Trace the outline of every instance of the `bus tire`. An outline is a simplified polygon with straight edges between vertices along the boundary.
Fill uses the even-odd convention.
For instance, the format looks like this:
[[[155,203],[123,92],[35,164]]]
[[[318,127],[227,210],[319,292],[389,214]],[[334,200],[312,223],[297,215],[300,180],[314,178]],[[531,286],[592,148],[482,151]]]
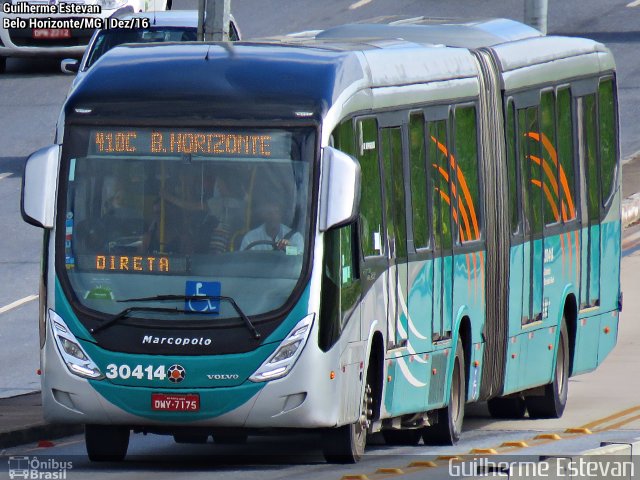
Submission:
[[[95,462],[108,461],[122,461],[126,455],[129,443],[130,431],[128,427],[112,425],[85,425],[85,441],[87,453],[90,460]]]
[[[499,397],[493,398],[487,401],[488,410],[492,418],[499,419],[520,419],[524,418],[526,411],[526,404],[524,398],[520,395],[512,397]]]
[[[387,445],[396,446],[414,446],[418,444],[422,435],[422,431],[419,429],[408,429],[404,430],[383,430],[382,435]]]
[[[238,445],[245,444],[248,438],[248,434],[244,432],[216,432],[212,434],[214,443],[218,444],[233,445]]]
[[[202,434],[191,434],[179,433],[173,435],[175,443],[184,444],[203,444],[207,443],[208,439],[208,435]]]
[[[351,463],[357,463],[363,455],[365,450],[367,438],[367,431],[370,424],[372,412],[371,407],[373,401],[372,386],[374,368],[370,365],[367,372],[367,382],[364,389],[359,418],[352,424],[342,426],[325,430],[322,435],[322,442],[323,454],[327,463],[338,463],[342,464]]]
[[[459,338],[456,348],[451,384],[450,400],[447,406],[437,410],[437,422],[433,425],[423,429],[422,435],[425,445],[455,445],[459,440],[462,429],[466,397],[466,389],[465,362],[464,351],[461,340]]]
[[[0,57],[0,74],[5,73],[6,69],[7,57],[1,56]]]
[[[570,357],[568,338],[568,332],[565,320],[563,316],[560,333],[560,337],[556,351],[555,371],[553,381],[544,387],[544,395],[540,396],[531,396],[525,398],[527,409],[529,413],[529,417],[533,419],[544,418],[559,418],[562,416],[566,406],[568,394],[569,361]]]

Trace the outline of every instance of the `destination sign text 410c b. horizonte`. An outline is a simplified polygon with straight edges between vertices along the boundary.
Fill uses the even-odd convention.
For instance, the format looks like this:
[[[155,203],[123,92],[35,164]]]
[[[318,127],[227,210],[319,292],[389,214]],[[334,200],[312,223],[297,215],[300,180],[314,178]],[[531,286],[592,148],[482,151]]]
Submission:
[[[251,157],[268,158],[279,152],[286,155],[289,145],[285,134],[273,133],[265,133],[182,131],[152,130],[131,130],[95,130],[91,132],[90,152],[94,154],[132,154],[143,155],[147,154],[160,155],[190,154],[197,155]]]

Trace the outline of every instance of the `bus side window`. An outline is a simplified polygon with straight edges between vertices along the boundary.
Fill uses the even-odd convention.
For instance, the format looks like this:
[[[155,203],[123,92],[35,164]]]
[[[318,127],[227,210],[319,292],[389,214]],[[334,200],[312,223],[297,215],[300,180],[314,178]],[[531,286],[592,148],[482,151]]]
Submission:
[[[587,181],[587,200],[588,218],[590,222],[598,223],[600,215],[600,189],[601,185],[599,177],[597,143],[597,127],[596,123],[597,115],[597,103],[596,94],[590,94],[583,97],[582,121],[584,126],[584,139],[583,137],[586,164],[585,166]]]
[[[378,130],[376,118],[368,118],[357,121],[357,157],[360,163],[362,175],[361,182],[360,223],[360,237],[363,257],[383,255],[382,231],[382,210],[380,176],[378,157]]]
[[[543,195],[544,211],[544,219],[545,225],[552,225],[561,222],[560,212],[558,208],[558,196],[559,192],[557,180],[558,177],[556,163],[553,158],[557,158],[556,147],[557,143],[556,138],[556,122],[554,94],[552,90],[548,90],[543,92],[541,96],[540,111],[541,125],[541,138],[542,154],[540,160],[542,168],[541,175],[541,183]]]
[[[559,88],[556,95],[557,99],[557,109],[558,157],[560,168],[558,185],[562,192],[560,196],[561,200],[560,212],[565,222],[574,220],[577,216],[575,190],[574,158],[573,145],[573,124],[570,87]]]
[[[455,168],[451,168],[452,179],[451,184],[456,186],[456,190],[452,192],[452,208],[457,214],[458,231],[460,243],[463,243],[480,239],[480,216],[478,165],[477,138],[476,110],[474,106],[455,108]]]
[[[425,141],[425,122],[424,115],[413,113],[410,118],[410,126],[409,130],[410,144],[410,179],[413,227],[413,236],[414,244],[416,249],[423,249],[429,247],[429,240],[430,236],[427,203],[427,175]]]
[[[449,157],[446,120],[428,122],[428,134],[430,143],[429,152],[430,173],[433,184],[432,196],[433,214],[432,229],[434,236],[434,246],[438,249],[451,249],[453,242],[451,218],[451,203]]]
[[[617,165],[617,144],[616,140],[617,136],[615,107],[614,86],[613,79],[602,80],[599,86],[599,97],[598,101],[600,148],[602,191],[602,206],[606,205],[614,191]]]
[[[520,211],[518,207],[518,166],[516,152],[515,115],[515,109],[513,99],[509,98],[508,102],[506,120],[507,165],[508,173],[509,207],[510,229],[511,233],[515,234],[519,233],[520,219]]]
[[[353,225],[348,225],[340,229],[340,263],[341,267],[340,274],[341,311],[343,322],[348,318],[348,314],[356,304],[360,296],[360,284],[358,281],[358,269],[354,261],[355,256],[354,241],[353,243],[354,236]]]
[[[322,281],[322,291],[320,313],[319,346],[326,352],[338,339],[351,315],[353,309],[360,298],[361,286],[357,276],[357,269],[354,265],[353,233],[353,225],[349,225],[331,230],[324,234],[324,255]]]
[[[523,217],[525,221],[525,233],[541,234],[543,225],[542,182],[541,154],[540,153],[538,107],[530,107],[518,110],[519,155],[521,171],[523,212]]]
[[[340,229],[340,253],[341,283],[342,293],[353,284],[353,280],[359,278],[358,251],[356,247],[357,241],[356,228],[352,225],[348,225]],[[340,124],[334,132],[333,136],[336,148],[354,157],[356,156],[356,150],[354,130],[354,124],[352,119],[347,119]],[[343,312],[353,306],[353,301],[348,301],[349,305],[345,306],[343,297]]]
[[[353,123],[351,119],[347,119],[341,123],[334,131],[332,136],[333,138],[335,148],[354,157],[356,156],[355,147],[355,138],[354,134]]]

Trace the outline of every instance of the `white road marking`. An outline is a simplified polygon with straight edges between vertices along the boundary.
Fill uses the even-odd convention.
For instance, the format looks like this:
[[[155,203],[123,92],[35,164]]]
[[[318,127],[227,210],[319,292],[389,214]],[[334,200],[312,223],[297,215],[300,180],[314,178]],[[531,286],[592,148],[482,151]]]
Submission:
[[[635,0],[626,5],[628,6],[626,7],[636,7],[640,6],[640,0]]]
[[[0,173],[0,180],[10,176],[13,174],[10,172],[6,172],[8,173]]]
[[[351,10],[354,10],[370,3],[371,3],[372,0],[360,0],[349,6],[350,11]]]
[[[35,294],[33,294],[28,296],[21,299],[15,301],[3,307],[0,307],[0,314],[4,313],[11,310],[21,306],[25,304],[34,300],[38,299],[39,295]]]

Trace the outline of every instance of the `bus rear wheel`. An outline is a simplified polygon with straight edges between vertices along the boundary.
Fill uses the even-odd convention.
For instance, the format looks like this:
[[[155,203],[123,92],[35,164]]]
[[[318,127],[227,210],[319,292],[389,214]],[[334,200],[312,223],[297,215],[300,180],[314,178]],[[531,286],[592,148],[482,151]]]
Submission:
[[[108,425],[85,425],[85,440],[87,452],[89,459],[94,462],[105,461],[121,461],[125,458],[128,448],[129,443],[130,431],[128,427]]]
[[[437,411],[437,422],[432,426],[427,427],[423,429],[422,436],[425,445],[455,445],[458,441],[460,437],[463,423],[466,395],[465,362],[464,351],[461,340],[458,340],[455,355],[453,372],[451,381],[450,400],[448,405],[442,408]]]
[[[524,398],[520,395],[512,397],[498,397],[488,400],[487,404],[491,417],[498,419],[520,419],[524,418],[526,411],[526,406]]]
[[[542,418],[559,418],[562,416],[566,406],[568,394],[569,361],[570,357],[569,353],[568,332],[565,319],[563,317],[560,333],[560,337],[556,351],[555,375],[553,381],[544,387],[544,395],[526,397],[526,406],[529,413],[529,417],[533,419]]]
[[[323,449],[323,454],[327,462],[332,463],[357,463],[363,455],[366,447],[367,433],[371,419],[371,406],[373,401],[372,390],[370,383],[366,383],[365,387],[359,417],[355,423],[331,429],[325,430],[322,437]]]

